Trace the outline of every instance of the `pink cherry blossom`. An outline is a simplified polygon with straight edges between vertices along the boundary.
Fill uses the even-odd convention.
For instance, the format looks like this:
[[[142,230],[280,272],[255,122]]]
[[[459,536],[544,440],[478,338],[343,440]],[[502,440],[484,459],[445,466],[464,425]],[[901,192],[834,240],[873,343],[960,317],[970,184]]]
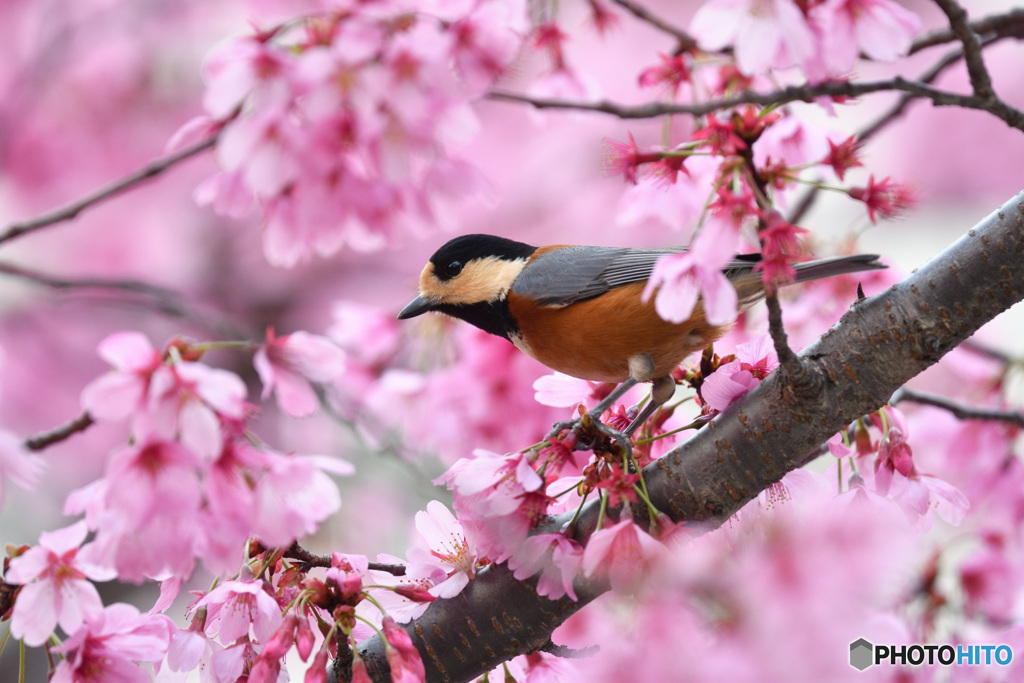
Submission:
[[[737,309],[737,292],[721,269],[733,258],[738,241],[735,230],[729,226],[711,220],[693,239],[689,251],[661,257],[656,264],[643,292],[642,300],[647,301],[654,295],[656,310],[661,317],[670,322],[679,323],[689,318],[699,298],[703,299],[703,306],[707,323],[714,325],[725,325],[735,320]]]
[[[207,611],[205,629],[208,635],[217,635],[222,643],[233,643],[240,638],[248,638],[251,632],[259,643],[268,643],[283,621],[282,610],[272,595],[270,586],[261,580],[230,580],[222,583],[196,603],[196,608],[206,607]]]
[[[289,267],[314,254],[329,255],[346,246],[366,252],[393,243],[400,232],[415,232],[438,223],[445,204],[459,199],[466,185],[441,180],[453,174],[468,178],[469,165],[450,151],[474,137],[476,115],[469,106],[512,63],[523,40],[527,22],[524,2],[436,3],[437,15],[427,11],[412,13],[397,5],[357,6],[343,13],[309,17],[282,25],[274,31],[233,41],[218,48],[208,62],[207,112],[224,125],[216,149],[228,180],[204,183],[202,198],[216,208],[234,210],[245,193],[255,196],[265,216],[264,253],[272,263]]]
[[[755,340],[741,344],[736,349],[736,360],[721,366],[705,379],[701,387],[701,393],[706,404],[714,410],[721,411],[761,382],[779,363],[772,339],[769,335],[763,335]]]
[[[160,354],[143,334],[136,332],[120,332],[109,336],[100,343],[98,350],[101,357],[113,366],[115,371],[108,373],[93,381],[82,392],[81,403],[93,418],[103,420],[120,420],[128,417],[143,403],[152,375],[163,362]]]
[[[593,395],[596,383],[555,372],[555,373],[539,377],[533,384],[535,391],[535,400],[542,404],[555,407],[573,407],[582,403],[587,404]]]
[[[383,617],[382,628],[387,643],[386,650],[388,660],[391,670],[392,680],[396,683],[422,683],[425,676],[425,670],[423,662],[410,637],[406,631],[399,627],[391,617]]]
[[[742,73],[748,75],[761,74],[772,68],[784,68],[802,64],[815,54],[816,42],[806,19],[796,3],[791,0],[712,0],[699,8],[690,25],[690,30],[698,40],[702,49],[716,51],[731,45],[734,49],[737,65]]]
[[[247,410],[245,384],[236,374],[198,362],[179,361],[173,364],[159,367],[153,374],[150,382],[147,408],[145,412],[136,414],[135,432],[143,435],[148,431],[170,439],[176,439],[207,461],[213,460],[223,448],[225,437],[222,421],[241,421]]]
[[[826,0],[810,8],[809,19],[820,32],[822,44],[827,46],[819,55],[827,65],[831,75],[840,76],[852,69],[861,52],[871,59],[882,61],[892,61],[908,53],[913,38],[921,28],[921,20],[913,13],[891,0]]]
[[[894,181],[889,178],[876,182],[872,174],[866,188],[855,187],[848,190],[850,197],[863,202],[866,206],[870,219],[873,223],[877,222],[877,215],[887,218],[892,218],[900,216],[917,201],[917,196],[909,187]]]
[[[608,579],[613,590],[628,593],[638,586],[647,572],[667,555],[666,547],[637,526],[630,517],[625,517],[612,527],[603,528],[593,534],[585,546],[581,566],[587,577],[597,576]]]
[[[4,578],[7,583],[23,585],[15,604],[11,628],[12,635],[31,646],[39,646],[47,640],[57,625],[67,633],[73,633],[78,629],[87,615],[101,611],[103,607],[98,591],[88,578],[110,579],[110,575],[98,571],[77,558],[78,551],[88,532],[86,524],[81,521],[62,529],[41,533],[39,545],[31,548],[12,560]]]
[[[268,328],[266,344],[260,347],[254,357],[254,363],[264,387],[262,398],[266,398],[272,391],[276,391],[278,405],[285,413],[294,417],[301,417],[314,413],[318,406],[318,399],[309,382],[325,383],[334,380],[345,371],[345,356],[343,351],[326,338],[300,331],[277,338],[272,328]]]
[[[509,568],[513,570],[515,578],[522,580],[540,574],[537,585],[537,594],[556,600],[567,594],[572,600],[578,600],[572,584],[580,570],[583,559],[583,546],[561,534],[537,534],[526,539],[515,553],[508,561]]]
[[[70,498],[65,511],[74,512],[87,511],[86,520],[97,535],[88,557],[99,563],[116,569],[120,578],[134,581],[168,572],[176,576],[189,576],[194,565],[195,551],[201,525],[199,516],[202,493],[196,468],[200,460],[195,454],[177,442],[151,437],[111,455],[105,475],[92,490],[90,503]]]
[[[410,565],[417,564],[434,566],[441,570],[447,578],[429,589],[430,593],[440,598],[451,598],[459,593],[476,574],[477,555],[471,547],[461,526],[446,506],[438,501],[432,501],[427,504],[426,510],[417,512],[415,519],[416,526],[419,536],[414,547],[410,548],[407,554]]]
[[[120,602],[86,616],[83,624],[78,628],[54,652],[65,654],[50,680],[59,683],[105,683],[111,681],[132,683],[150,680],[149,675],[136,665],[141,662],[158,662],[162,660],[168,648],[173,628],[169,619],[163,616],[141,615],[135,607]]]
[[[446,483],[454,494],[454,505],[464,529],[476,544],[478,551],[497,563],[506,560],[526,538],[528,532],[546,512],[549,499],[543,489],[543,479],[538,475],[525,455],[521,453],[502,456],[478,449],[475,459],[460,461],[434,483]]]
[[[291,456],[260,450],[259,455],[263,460],[264,473],[253,488],[255,504],[250,521],[252,533],[269,546],[288,546],[298,538],[316,531],[318,524],[339,509],[341,502],[337,487],[326,473],[349,476],[354,470],[349,463],[325,456]]]

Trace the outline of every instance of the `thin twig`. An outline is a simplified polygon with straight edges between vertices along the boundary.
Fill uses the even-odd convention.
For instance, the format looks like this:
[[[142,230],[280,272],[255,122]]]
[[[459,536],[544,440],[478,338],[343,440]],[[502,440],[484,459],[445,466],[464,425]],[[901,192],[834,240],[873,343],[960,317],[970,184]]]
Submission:
[[[956,106],[987,111],[1012,127],[1024,131],[1024,112],[1010,106],[998,99],[987,99],[974,95],[964,95],[948,92],[918,81],[897,77],[888,80],[865,82],[834,81],[811,85],[790,86],[766,93],[748,91],[725,98],[690,104],[666,103],[651,103],[635,106],[628,106],[609,101],[585,102],[531,97],[510,92],[494,91],[487,96],[492,99],[524,103],[540,109],[554,108],[604,113],[624,119],[646,119],[671,114],[685,114],[699,116],[745,104],[766,106],[798,101],[810,101],[820,97],[843,97],[850,98],[880,92],[894,91],[909,93],[915,97],[929,100],[938,106]]]
[[[945,410],[962,420],[983,420],[1007,422],[1020,428],[1024,429],[1024,412],[1012,410],[1004,410],[963,405],[951,399],[941,395],[918,391],[904,386],[897,390],[888,403],[894,404],[906,401],[940,408]]]
[[[310,552],[295,542],[285,552],[285,556],[293,558],[310,565],[310,566],[327,568],[332,566],[332,554],[325,554],[321,555]],[[368,569],[382,571],[397,576],[401,576],[405,575],[406,569],[405,565],[374,562],[368,562]]]
[[[24,442],[25,447],[32,451],[39,451],[44,449],[90,427],[95,422],[88,412],[83,412],[82,414],[63,425],[28,438]]]
[[[991,15],[969,23],[969,27],[972,31],[980,36],[1001,37],[1021,37],[1024,33],[1024,8],[1016,8],[1006,13]],[[908,54],[913,54],[933,46],[949,43],[957,40],[957,36],[952,29],[938,29],[923,35],[914,40]]]
[[[983,100],[996,99],[990,76],[981,54],[981,42],[979,37],[968,23],[966,11],[954,0],[934,0],[946,15],[950,23],[951,28],[964,47],[964,56],[973,92]]]
[[[75,218],[84,210],[104,200],[117,195],[139,184],[164,172],[169,168],[214,146],[219,136],[214,135],[206,139],[165,158],[149,163],[138,170],[61,207],[31,219],[10,224],[0,235],[0,244],[43,228]]]
[[[769,330],[780,364],[792,374],[800,368],[800,360],[788,344],[788,336],[785,330],[782,318],[782,309],[775,292],[770,292],[765,296],[765,301],[768,311]]]
[[[691,35],[656,16],[647,9],[629,0],[611,0],[616,4],[627,10],[639,19],[648,23],[659,30],[672,36],[678,41],[678,51],[683,52],[697,48],[697,42]]]

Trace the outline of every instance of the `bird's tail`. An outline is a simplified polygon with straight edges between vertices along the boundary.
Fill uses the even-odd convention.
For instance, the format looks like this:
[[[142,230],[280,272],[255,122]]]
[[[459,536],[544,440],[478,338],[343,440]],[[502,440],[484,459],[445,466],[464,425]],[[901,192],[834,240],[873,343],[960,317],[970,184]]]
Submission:
[[[795,282],[805,282],[845,274],[871,270],[884,269],[888,267],[878,261],[878,255],[868,254],[840,256],[794,264],[796,275]]]

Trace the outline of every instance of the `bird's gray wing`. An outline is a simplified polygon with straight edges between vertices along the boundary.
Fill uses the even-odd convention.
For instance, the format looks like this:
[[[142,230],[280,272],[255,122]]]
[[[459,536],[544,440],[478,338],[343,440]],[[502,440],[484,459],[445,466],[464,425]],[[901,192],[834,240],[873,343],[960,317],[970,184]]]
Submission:
[[[653,248],[647,249],[583,246],[572,246],[549,251],[535,258],[522,272],[511,289],[516,294],[532,298],[542,305],[553,306],[562,306],[596,297],[616,287],[648,279],[657,260],[663,255],[685,251],[684,247]]]

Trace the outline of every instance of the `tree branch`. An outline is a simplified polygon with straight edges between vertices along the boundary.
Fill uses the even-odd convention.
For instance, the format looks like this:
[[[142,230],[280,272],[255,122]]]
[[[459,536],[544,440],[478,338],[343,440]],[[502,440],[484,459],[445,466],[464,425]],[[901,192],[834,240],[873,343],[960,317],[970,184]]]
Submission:
[[[104,200],[117,195],[162,173],[171,167],[214,146],[219,136],[215,135],[165,158],[149,163],[140,169],[81,198],[52,211],[40,215],[34,218],[10,224],[0,235],[0,244],[4,243],[24,235],[49,226],[75,218],[83,211]]]
[[[647,9],[629,0],[611,0],[616,4],[627,10],[639,19],[646,22],[661,31],[675,38],[678,43],[677,50],[681,52],[697,48],[696,40],[688,33],[672,25],[656,16]]]
[[[744,92],[730,97],[694,104],[652,103],[635,106],[622,105],[610,101],[584,102],[530,97],[502,91],[493,91],[487,96],[491,99],[524,103],[540,109],[554,108],[605,113],[624,119],[646,119],[671,114],[685,114],[700,116],[744,104],[754,104],[762,106],[778,105],[796,101],[810,101],[819,97],[855,97],[880,92],[906,92],[916,98],[930,100],[937,106],[957,106],[985,111],[1004,121],[1008,126],[1024,131],[1024,112],[1008,105],[999,99],[983,98],[976,95],[962,95],[945,91],[917,81],[896,77],[888,80],[865,82],[832,81],[813,85],[789,86],[769,93]]]
[[[84,412],[77,417],[64,424],[26,439],[24,444],[27,449],[33,451],[39,451],[44,449],[90,427],[95,422],[88,412]]]
[[[818,446],[853,420],[885,404],[897,388],[957,346],[989,320],[1024,298],[1024,191],[976,226],[940,255],[883,293],[856,302],[836,326],[799,355],[806,373],[794,383],[787,373],[773,373],[747,396],[722,413],[689,440],[646,468],[645,477],[653,503],[675,520],[720,524],[763,490],[817,453]],[[531,581],[519,582],[505,566],[493,566],[479,574],[458,597],[433,603],[422,616],[406,627],[424,660],[429,681],[466,681],[519,654],[544,648],[556,626],[605,590],[601,583],[580,579],[574,584],[580,602],[564,598],[555,602],[537,596]],[[372,637],[358,648],[373,681],[390,681],[383,641]],[[578,520],[577,538],[584,542],[596,525],[597,507],[590,504]],[[539,531],[557,531],[568,520],[558,516],[547,521]]]
[[[931,393],[918,391],[905,386],[898,389],[893,395],[889,402],[894,405],[901,402],[911,402],[940,408],[945,410],[962,420],[985,420],[1006,422],[1024,429],[1024,412],[1016,410],[1004,410],[992,408],[983,408],[961,404],[947,397]]]
[[[991,15],[981,19],[968,23],[969,29],[980,36],[1003,37],[1024,37],[1024,8],[1016,8],[1008,12]],[[909,51],[909,55],[934,46],[949,43],[957,40],[957,34],[951,29],[938,29],[916,38]]]
[[[963,46],[965,59],[969,76],[973,91],[978,97],[987,100],[996,98],[990,76],[981,54],[982,48],[980,38],[968,23],[966,11],[954,0],[934,0],[949,20],[951,29]]]

